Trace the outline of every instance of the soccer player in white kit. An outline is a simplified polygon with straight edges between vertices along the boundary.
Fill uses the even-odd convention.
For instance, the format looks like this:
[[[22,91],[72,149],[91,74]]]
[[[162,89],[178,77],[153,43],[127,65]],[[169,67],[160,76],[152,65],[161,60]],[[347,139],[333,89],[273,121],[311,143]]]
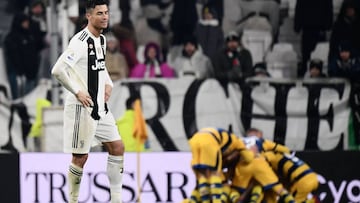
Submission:
[[[72,159],[70,165],[68,174],[69,196],[69,203],[78,203],[79,190],[83,169],[86,162],[91,147],[94,142],[102,143],[109,153],[107,163],[107,173],[110,184],[110,193],[111,203],[121,203],[124,146],[122,142],[116,126],[114,117],[107,107],[106,103],[110,96],[113,85],[105,65],[106,39],[102,34],[103,29],[107,28],[109,16],[108,11],[108,2],[105,0],[87,0],[86,5],[86,15],[88,23],[86,27],[71,39],[67,48],[58,59],[52,70],[52,74],[69,92],[64,105],[64,153],[72,153]]]

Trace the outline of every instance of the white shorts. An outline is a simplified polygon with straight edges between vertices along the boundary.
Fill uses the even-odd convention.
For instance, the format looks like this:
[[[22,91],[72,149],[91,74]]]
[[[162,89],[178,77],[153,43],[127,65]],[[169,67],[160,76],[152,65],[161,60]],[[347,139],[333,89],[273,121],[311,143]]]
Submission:
[[[114,117],[110,111],[105,114],[99,120],[95,120],[91,117],[91,113],[88,109],[81,105],[77,104],[73,104],[64,106],[64,153],[71,153],[84,154],[89,153],[91,147],[105,142],[110,142],[118,140],[121,140],[115,121]]]

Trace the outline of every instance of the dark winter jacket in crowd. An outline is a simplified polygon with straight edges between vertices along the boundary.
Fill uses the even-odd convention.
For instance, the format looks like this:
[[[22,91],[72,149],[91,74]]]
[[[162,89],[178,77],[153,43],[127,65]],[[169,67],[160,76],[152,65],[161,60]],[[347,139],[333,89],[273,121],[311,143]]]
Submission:
[[[295,32],[299,32],[305,29],[309,29],[313,30],[313,29],[325,31],[330,30],[332,25],[333,17],[333,5],[332,0],[304,0],[300,1],[297,1],[295,13],[294,25]]]
[[[21,26],[24,21],[30,21],[29,17],[23,14],[17,14],[14,18],[11,26],[11,30],[5,38],[4,42],[6,62],[8,71],[14,71],[18,75],[25,75],[27,79],[32,79],[36,78],[38,72],[40,60],[40,49],[35,36],[29,29],[25,29]]]
[[[353,1],[344,1],[344,2],[340,10],[338,17],[335,22],[332,31],[330,40],[329,61],[330,61],[336,56],[338,49],[338,48],[342,41],[349,41],[355,49],[359,52],[360,50],[360,17],[360,13],[356,4],[357,0]],[[357,13],[355,18],[350,18],[345,16],[346,8],[348,7],[353,7],[355,8]]]
[[[173,39],[172,44],[175,45],[179,45],[183,44],[187,37],[192,36],[194,32],[198,19],[198,17],[196,7],[196,1],[192,0],[174,0],[174,4],[173,11],[171,15],[170,24],[171,31],[173,32]]]
[[[210,21],[200,20],[196,27],[195,32],[196,37],[199,44],[202,48],[204,54],[210,58],[211,58],[215,57],[216,53],[223,47],[224,41],[224,37],[222,29],[219,24],[218,20],[214,20]]]
[[[217,54],[217,55],[213,60],[214,70],[214,74],[216,78],[220,79],[235,80],[241,78],[245,78],[250,76],[253,74],[252,67],[252,59],[251,54],[248,50],[243,48],[239,48],[238,50],[232,51],[231,51],[227,49],[223,50]]]
[[[360,58],[358,57],[351,57],[350,59],[346,61],[342,61],[342,60],[338,58],[334,58],[334,59],[330,61],[329,66],[329,75],[332,77],[339,77],[348,79],[352,81],[358,81],[358,80],[360,76]]]

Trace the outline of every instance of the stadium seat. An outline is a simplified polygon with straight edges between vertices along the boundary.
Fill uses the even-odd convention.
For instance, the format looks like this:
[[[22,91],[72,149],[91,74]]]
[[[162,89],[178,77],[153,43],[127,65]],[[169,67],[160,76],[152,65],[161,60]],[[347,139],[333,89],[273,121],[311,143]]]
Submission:
[[[280,8],[285,8],[289,9],[289,0],[280,0]]]
[[[298,60],[297,55],[291,43],[278,43],[274,45],[272,51],[267,54],[265,60],[267,65],[267,69],[272,78],[296,78],[297,76],[297,66]]]
[[[269,50],[273,41],[271,31],[267,31],[251,30],[245,29],[242,36],[241,41],[244,47],[248,49],[252,55],[253,63],[254,64],[265,61],[264,60],[264,58],[266,54]]]
[[[240,21],[242,18],[242,12],[239,1],[237,0],[227,0],[222,2],[224,2],[224,16],[222,24],[222,28],[224,33],[227,33],[233,30],[237,25],[239,20]]]
[[[176,58],[181,55],[183,47],[182,45],[173,45],[175,46],[171,46],[168,52],[166,57],[168,65],[172,67],[174,67],[174,63]],[[200,45],[199,47],[201,48]]]
[[[280,16],[279,14],[280,10],[280,6],[278,2],[265,0],[261,0],[259,1],[239,1],[240,3],[242,14],[242,18],[246,17],[247,16],[252,12],[261,13],[268,15],[271,26],[274,34],[278,33],[279,28],[280,24]]]
[[[146,18],[142,17],[143,18],[139,18],[135,24],[135,31],[137,43],[140,47],[140,45],[145,45],[149,42],[153,42],[157,43],[161,48],[162,46],[162,42],[161,37],[162,39],[161,33],[160,33],[149,26],[146,20]]]
[[[326,74],[327,70],[328,61],[329,47],[329,42],[318,42],[315,48],[311,54],[311,59],[317,58],[322,60],[324,64],[323,69],[323,70]]]
[[[0,88],[2,93],[7,94],[3,96],[6,96],[11,97],[11,93],[9,84],[7,76],[6,66],[4,56],[3,48],[0,47]]]
[[[136,54],[137,60],[141,63],[143,63],[145,59],[144,53],[145,47],[145,45],[140,45],[137,47]]]
[[[287,8],[289,8],[288,12],[288,16],[292,18],[295,16],[295,12],[296,4],[297,0],[287,0],[288,2],[289,7]]]
[[[283,19],[283,22],[279,29],[278,42],[284,42],[291,43],[293,46],[298,56],[302,55],[301,54],[301,36],[297,33],[294,30],[294,18],[288,17]]]

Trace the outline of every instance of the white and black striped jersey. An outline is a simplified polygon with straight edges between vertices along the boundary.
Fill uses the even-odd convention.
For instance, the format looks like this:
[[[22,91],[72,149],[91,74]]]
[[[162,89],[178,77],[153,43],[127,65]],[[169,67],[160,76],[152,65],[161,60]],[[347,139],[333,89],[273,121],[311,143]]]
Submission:
[[[71,39],[67,48],[59,58],[69,66],[68,74],[71,81],[72,89],[79,90],[88,91],[94,104],[92,112],[92,117],[97,120],[106,110],[105,100],[104,102],[105,94],[105,84],[113,85],[106,68],[105,64],[106,40],[104,35],[100,35],[100,37],[96,37],[86,28],[79,32]],[[65,104],[78,104],[80,103],[74,94],[68,94]]]

